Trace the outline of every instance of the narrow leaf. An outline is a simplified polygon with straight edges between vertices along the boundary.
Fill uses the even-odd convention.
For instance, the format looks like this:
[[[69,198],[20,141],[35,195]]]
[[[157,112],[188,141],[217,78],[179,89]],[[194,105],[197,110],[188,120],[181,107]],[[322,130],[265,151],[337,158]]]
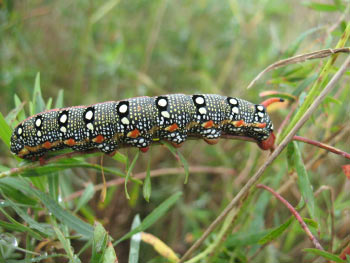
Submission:
[[[40,72],[38,72],[35,79],[34,89],[33,98],[33,111],[35,112],[31,112],[31,115],[41,112],[45,110],[45,103],[42,96],[40,84]]]
[[[293,220],[293,218],[288,219],[286,222],[279,226],[280,227],[275,228],[269,232],[257,242],[262,245],[263,245],[272,241],[284,233],[284,232],[289,226]]]
[[[303,249],[303,251],[311,253],[315,255],[320,256],[326,259],[341,263],[346,262],[336,255],[333,254],[325,251],[313,248],[305,248],[307,249]]]
[[[25,112],[23,107],[22,109],[17,115],[18,122],[19,121],[21,121],[25,119],[26,117]],[[22,103],[18,96],[15,93],[14,98],[14,100],[16,108],[23,104],[24,105],[25,103],[24,102]]]
[[[302,159],[301,153],[298,146],[297,142],[293,142],[294,148],[294,156],[295,168],[297,172],[298,176],[298,183],[299,189],[303,198],[305,202],[311,217],[313,220],[315,217],[315,204],[313,191],[311,183],[310,183],[308,175]]]
[[[127,172],[127,174],[125,180],[124,186],[125,188],[125,192],[127,199],[130,199],[130,197],[128,193],[127,187],[127,183],[131,175],[133,169],[139,156],[140,151],[137,151],[137,152]]]
[[[108,234],[101,224],[99,222],[95,222],[94,234],[93,238],[92,251],[91,263],[101,263],[103,260],[105,251],[107,247],[108,239]]]
[[[1,112],[0,113],[0,137],[2,141],[6,144],[9,149],[10,147],[10,141],[12,130],[5,120],[5,119]]]
[[[60,89],[57,96],[56,102],[54,107],[57,108],[62,108],[63,106],[64,90],[62,89]]]
[[[149,202],[149,201],[151,194],[151,185],[150,168],[150,159],[149,159],[146,172],[146,177],[144,181],[143,190],[143,194],[146,201]]]
[[[122,241],[127,239],[129,238],[136,233],[143,231],[144,231],[152,225],[169,210],[171,206],[175,204],[182,194],[181,192],[177,192],[171,196],[163,202],[156,208],[144,219],[140,225],[125,235],[114,243],[113,245],[116,245]]]
[[[139,252],[141,237],[141,233],[135,233],[131,238],[129,256],[129,263],[138,263],[139,259]],[[134,218],[131,229],[132,230],[139,226],[140,226],[141,223],[140,216],[137,214]]]
[[[94,187],[92,183],[89,183],[85,189],[83,193],[79,199],[75,209],[74,212],[75,212],[79,211],[81,207],[88,203],[94,195],[95,192]]]
[[[170,144],[170,143],[164,142],[161,143],[166,146],[169,151],[179,160],[185,171],[185,179],[184,183],[186,184],[188,180],[189,172],[189,166],[186,160],[180,152],[176,149]]]
[[[114,248],[111,242],[109,242],[108,246],[105,252],[103,260],[103,263],[118,263],[118,262]]]

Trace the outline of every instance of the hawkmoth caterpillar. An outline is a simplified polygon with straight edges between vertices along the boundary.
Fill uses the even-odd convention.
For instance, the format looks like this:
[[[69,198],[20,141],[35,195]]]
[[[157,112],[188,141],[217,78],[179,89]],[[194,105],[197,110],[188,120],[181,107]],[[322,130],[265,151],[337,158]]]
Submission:
[[[153,141],[166,140],[177,146],[181,145],[188,137],[193,135],[203,138],[207,143],[214,144],[224,134],[249,137],[255,139],[261,148],[266,149],[271,148],[274,141],[273,126],[265,107],[260,104],[254,104],[242,99],[212,94],[199,94],[193,95],[175,94],[155,97],[139,97],[118,101],[112,101],[86,106],[79,106],[49,110],[30,117],[18,124],[11,137],[11,152],[24,159],[35,159],[42,156],[49,151],[53,151],[69,147],[76,151],[84,151],[96,149],[109,154],[115,152],[122,144],[137,147],[145,153]]]

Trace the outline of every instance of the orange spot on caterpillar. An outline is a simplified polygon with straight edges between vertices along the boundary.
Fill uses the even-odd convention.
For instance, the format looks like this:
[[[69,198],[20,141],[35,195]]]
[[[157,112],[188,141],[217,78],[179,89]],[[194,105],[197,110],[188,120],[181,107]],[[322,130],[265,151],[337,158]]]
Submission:
[[[258,142],[258,146],[263,150],[266,150],[273,149],[274,145],[275,139],[276,138],[273,132],[272,132],[269,137],[265,140],[260,142]]]
[[[128,133],[127,136],[127,137],[132,138],[137,138],[140,134],[140,133],[138,129],[134,129],[134,130]]]
[[[244,120],[238,120],[240,121],[236,121],[233,123],[235,127],[240,127],[245,125],[245,124]]]
[[[93,142],[98,143],[102,143],[104,140],[104,136],[100,135],[97,136],[93,139],[92,140]]]
[[[219,141],[218,137],[217,139],[212,139],[204,138],[204,140],[207,144],[212,145],[217,144]]]
[[[165,128],[165,130],[169,131],[170,132],[176,131],[179,127],[178,126],[176,123],[173,124]]]
[[[46,142],[42,144],[42,147],[48,150],[49,149],[52,147],[52,143],[48,141],[46,141]]]
[[[214,126],[214,122],[211,120],[208,121],[202,124],[202,127],[207,128],[205,129],[210,128]]]
[[[256,126],[258,128],[265,128],[267,124],[265,123],[257,123]]]
[[[65,140],[64,143],[69,146],[74,146],[76,144],[75,140],[71,138],[72,139]]]
[[[141,152],[145,153],[149,150],[149,146],[145,147],[143,147],[139,148]]]

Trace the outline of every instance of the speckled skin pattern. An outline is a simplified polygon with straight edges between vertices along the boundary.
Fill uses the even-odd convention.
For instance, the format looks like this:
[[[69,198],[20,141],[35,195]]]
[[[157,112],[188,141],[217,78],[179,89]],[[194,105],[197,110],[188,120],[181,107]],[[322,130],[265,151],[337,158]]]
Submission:
[[[18,156],[25,159],[34,159],[42,156],[49,151],[53,151],[69,147],[76,151],[83,151],[98,149],[105,153],[112,153],[122,145],[134,146],[145,152],[153,141],[166,140],[176,146],[182,144],[188,136],[194,136],[201,137],[209,143],[214,144],[222,133],[230,135],[245,136],[253,138],[260,142],[267,140],[273,130],[272,124],[264,106],[253,104],[242,99],[212,94],[200,94],[194,95],[172,94],[155,97],[139,97],[118,101],[105,102],[88,106],[81,106],[50,110],[27,118],[16,127],[11,138],[11,151]]]

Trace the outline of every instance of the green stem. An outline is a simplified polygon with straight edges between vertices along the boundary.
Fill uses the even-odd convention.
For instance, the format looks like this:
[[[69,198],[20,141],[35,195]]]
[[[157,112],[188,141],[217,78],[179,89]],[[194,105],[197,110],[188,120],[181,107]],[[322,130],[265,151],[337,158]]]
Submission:
[[[312,87],[304,102],[291,121],[287,127],[277,139],[278,145],[282,141],[308,109],[314,100],[320,93],[322,89],[323,85],[327,78],[332,66],[337,58],[339,54],[335,54],[329,59],[323,68],[317,80]],[[338,42],[335,48],[340,48],[344,47],[346,43],[350,36],[350,22],[349,22],[342,36]]]

